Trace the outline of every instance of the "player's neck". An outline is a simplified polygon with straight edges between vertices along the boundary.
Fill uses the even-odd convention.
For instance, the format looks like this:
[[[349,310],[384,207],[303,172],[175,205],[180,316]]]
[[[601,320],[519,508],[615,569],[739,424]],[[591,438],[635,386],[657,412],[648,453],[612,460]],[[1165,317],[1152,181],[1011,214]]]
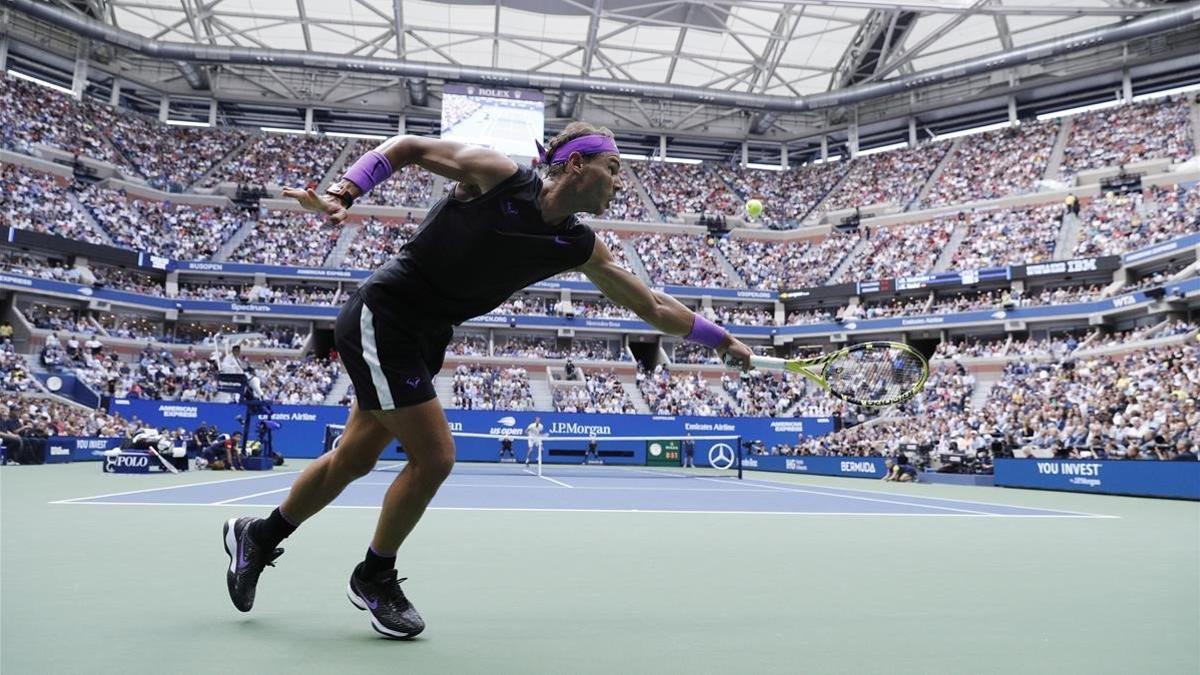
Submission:
[[[546,224],[556,226],[560,225],[568,218],[578,212],[576,201],[565,184],[561,181],[548,179],[543,182],[543,186],[538,200],[543,220]]]

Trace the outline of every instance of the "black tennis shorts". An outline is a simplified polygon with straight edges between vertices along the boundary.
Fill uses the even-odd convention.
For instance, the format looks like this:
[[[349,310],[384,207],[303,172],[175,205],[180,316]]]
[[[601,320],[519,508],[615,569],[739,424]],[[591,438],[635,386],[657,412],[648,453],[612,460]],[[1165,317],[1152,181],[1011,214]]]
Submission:
[[[453,334],[452,325],[424,318],[408,317],[384,307],[371,308],[366,305],[360,291],[356,291],[341,309],[335,325],[335,348],[353,383],[358,406],[362,410],[391,410],[420,404],[437,397],[432,379],[442,367],[446,348]]]

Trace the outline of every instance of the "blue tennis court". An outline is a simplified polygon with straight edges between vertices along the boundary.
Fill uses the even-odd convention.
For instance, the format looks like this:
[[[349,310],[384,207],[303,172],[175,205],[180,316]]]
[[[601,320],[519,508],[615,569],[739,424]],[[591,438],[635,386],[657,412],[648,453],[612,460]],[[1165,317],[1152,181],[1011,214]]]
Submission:
[[[908,486],[914,494],[898,494],[893,491],[811,485],[771,480],[769,476],[756,476],[742,480],[715,471],[689,472],[605,466],[548,467],[541,476],[518,465],[460,464],[432,503],[431,509],[454,510],[573,511],[821,516],[946,516],[1044,518],[1102,518],[1114,516],[923,496],[921,484]],[[182,505],[205,506],[230,505],[273,507],[279,503],[299,473],[274,472],[263,475],[125,491],[60,500],[55,504]],[[353,483],[333,504],[333,508],[378,508],[394,473],[404,464],[390,464]]]

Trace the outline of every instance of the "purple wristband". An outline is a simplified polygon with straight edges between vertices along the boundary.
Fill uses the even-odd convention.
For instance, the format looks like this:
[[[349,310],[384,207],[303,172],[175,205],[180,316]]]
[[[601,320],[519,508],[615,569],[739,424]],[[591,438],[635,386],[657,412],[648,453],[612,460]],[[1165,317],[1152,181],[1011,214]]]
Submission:
[[[384,154],[375,150],[371,150],[358,159],[343,175],[343,179],[348,180],[360,189],[362,194],[366,194],[374,187],[391,176],[393,172],[390,162]]]
[[[691,342],[697,343],[714,349],[720,347],[728,333],[723,329],[699,314],[695,314],[694,324],[692,329],[685,339]]]

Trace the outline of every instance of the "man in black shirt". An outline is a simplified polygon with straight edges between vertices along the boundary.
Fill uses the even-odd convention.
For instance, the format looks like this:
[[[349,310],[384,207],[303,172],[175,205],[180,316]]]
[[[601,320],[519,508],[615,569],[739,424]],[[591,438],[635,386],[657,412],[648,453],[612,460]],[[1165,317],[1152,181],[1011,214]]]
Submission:
[[[224,543],[230,562],[226,579],[232,601],[240,611],[250,611],[259,574],[283,552],[276,547],[303,522],[334,500],[348,484],[371,471],[384,448],[397,439],[406,447],[409,461],[387,491],[371,545],[348,582],[348,597],[357,608],[369,611],[374,630],[390,638],[409,638],[424,630],[424,622],[401,591],[395,568],[395,554],[453,467],[456,447],[433,384],[455,325],[494,309],[524,287],[573,268],[585,274],[604,294],[661,331],[708,346],[747,368],[751,351],[726,332],[667,295],[650,290],[636,276],[619,266],[601,239],[574,215],[581,212],[600,215],[621,188],[619,152],[610,131],[575,121],[543,150],[544,178],[495,151],[445,140],[408,136],[393,137],[359,159],[323,196],[310,189],[286,189],[284,194],[337,224],[345,220],[354,201],[403,166],[413,164],[457,182],[455,189],[432,208],[417,231],[397,255],[366,280],[342,308],[335,329],[335,346],[357,392],[340,445],[314,462],[302,473],[281,505],[267,518],[232,518],[224,525]]]

